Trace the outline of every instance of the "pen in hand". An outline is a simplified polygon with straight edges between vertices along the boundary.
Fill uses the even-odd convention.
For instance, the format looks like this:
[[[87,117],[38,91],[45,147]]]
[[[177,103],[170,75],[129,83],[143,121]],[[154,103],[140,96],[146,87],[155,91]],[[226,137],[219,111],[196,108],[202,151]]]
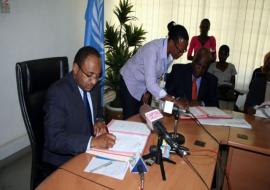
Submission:
[[[105,125],[105,129],[108,134],[109,132],[108,127],[109,126]]]

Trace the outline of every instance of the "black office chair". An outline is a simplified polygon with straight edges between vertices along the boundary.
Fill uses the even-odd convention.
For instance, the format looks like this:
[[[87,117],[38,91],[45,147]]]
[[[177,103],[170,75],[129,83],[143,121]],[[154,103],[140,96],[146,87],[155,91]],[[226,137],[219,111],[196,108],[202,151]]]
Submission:
[[[67,57],[56,57],[52,58],[49,58],[20,62],[16,64],[16,74],[18,94],[21,110],[24,121],[31,145],[32,153],[32,160],[31,177],[30,186],[31,190],[35,188],[40,182],[56,169],[55,167],[49,164],[42,161],[42,153],[44,140],[43,121],[44,114],[43,107],[47,90],[50,85],[56,81],[62,78],[68,71],[68,61]]]
[[[232,108],[231,109],[235,111],[239,111],[236,105],[235,104],[237,100],[238,96],[243,95],[243,92],[242,92],[238,90],[231,87],[233,86],[227,85],[223,85],[219,86],[217,90],[218,92],[218,100],[221,101],[229,103],[230,102],[234,104]],[[221,107],[221,102],[219,102],[219,103]],[[224,109],[228,109],[226,106]]]

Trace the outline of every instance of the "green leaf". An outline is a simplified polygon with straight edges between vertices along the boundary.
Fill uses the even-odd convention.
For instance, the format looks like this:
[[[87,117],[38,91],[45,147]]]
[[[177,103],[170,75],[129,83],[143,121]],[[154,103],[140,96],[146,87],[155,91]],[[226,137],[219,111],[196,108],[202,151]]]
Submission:
[[[120,80],[120,70],[123,66],[130,58],[133,54],[134,55],[145,39],[146,32],[142,29],[142,26],[138,27],[133,25],[132,22],[137,18],[130,15],[134,12],[132,11],[133,5],[127,0],[121,0],[116,8],[115,7],[114,13],[118,19],[119,23],[119,26],[112,25],[107,22],[106,23],[104,37],[104,44],[106,52],[106,56],[105,63],[107,67],[106,71],[105,86],[108,86],[107,91],[112,90],[116,92],[116,98],[113,105],[119,105],[120,98],[120,86],[119,88]]]
[[[116,48],[119,41],[119,32],[115,27],[114,25],[110,26],[107,21],[106,23],[106,27],[104,35],[104,40],[105,38],[104,43],[105,47],[109,49],[109,50],[112,49]]]
[[[144,40],[145,40],[145,36],[143,36],[147,33],[142,29],[142,26],[138,27],[137,26],[133,26],[132,24],[128,25],[124,25],[125,31],[124,37],[126,40],[129,48],[130,47],[137,46],[141,46]]]
[[[130,14],[134,11],[132,11],[133,5],[127,0],[122,0],[119,2],[119,6],[115,8],[114,13],[117,17],[120,24],[120,25],[124,25],[126,23],[131,20],[135,20],[137,18],[133,16],[128,15]]]

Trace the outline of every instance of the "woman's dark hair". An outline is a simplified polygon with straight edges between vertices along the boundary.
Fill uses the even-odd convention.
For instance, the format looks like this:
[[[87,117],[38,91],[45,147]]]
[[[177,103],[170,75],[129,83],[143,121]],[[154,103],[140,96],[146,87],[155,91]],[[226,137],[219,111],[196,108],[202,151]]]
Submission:
[[[167,27],[169,32],[168,33],[168,39],[170,40],[177,41],[179,39],[183,39],[188,41],[189,40],[189,36],[187,31],[185,27],[181,25],[175,24],[175,22],[174,21],[170,21],[172,22],[168,23]]]
[[[205,18],[201,21],[201,25],[202,23],[206,23],[209,27],[210,25],[210,20],[206,18]]]
[[[80,66],[81,67],[84,62],[89,55],[94,55],[98,57],[99,59],[100,57],[100,55],[98,51],[94,48],[90,46],[85,46],[81,48],[80,48],[76,54],[74,60],[74,64],[76,64]]]
[[[222,50],[229,53],[230,50],[228,45],[221,45],[219,50]]]

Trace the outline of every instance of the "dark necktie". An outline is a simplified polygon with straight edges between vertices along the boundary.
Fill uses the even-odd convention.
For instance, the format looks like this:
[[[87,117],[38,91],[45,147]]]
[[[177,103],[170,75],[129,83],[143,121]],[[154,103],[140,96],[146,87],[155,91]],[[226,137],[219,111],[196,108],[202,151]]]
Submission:
[[[89,103],[87,96],[87,92],[85,90],[83,94],[83,99],[86,112],[88,121],[89,121],[89,125],[91,133],[91,135],[93,135],[93,131],[92,116],[91,111]]]

